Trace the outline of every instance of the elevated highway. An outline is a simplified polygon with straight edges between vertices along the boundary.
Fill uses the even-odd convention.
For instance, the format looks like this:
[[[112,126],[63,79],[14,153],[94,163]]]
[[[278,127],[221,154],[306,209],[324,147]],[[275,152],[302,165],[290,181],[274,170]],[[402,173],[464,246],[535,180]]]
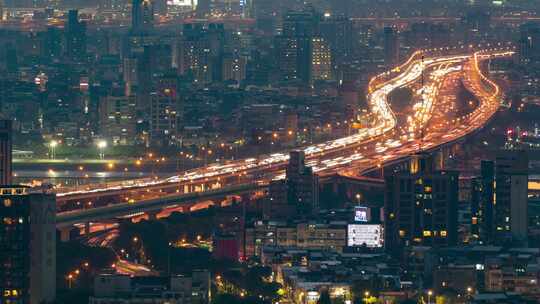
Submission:
[[[503,49],[488,49],[471,53],[452,55],[431,55],[425,52],[416,52],[402,65],[375,77],[370,81],[368,89],[368,102],[375,119],[373,125],[353,135],[304,148],[307,165],[312,166],[315,172],[321,175],[340,173],[352,175],[375,169],[400,160],[415,152],[429,150],[454,142],[483,127],[500,106],[500,88],[483,74],[480,68],[481,62],[495,58],[511,56],[513,52]],[[149,211],[194,200],[261,190],[269,181],[283,177],[289,153],[276,153],[227,163],[218,163],[188,171],[165,179],[151,179],[123,182],[103,187],[91,187],[56,193],[60,213],[57,222],[59,226],[70,225],[78,221],[85,222]],[[443,83],[449,76],[461,79],[480,102],[474,111],[460,117],[443,117],[433,121],[433,114],[441,102],[438,98]],[[415,92],[418,101],[414,106],[414,112],[404,125],[399,125],[395,115],[387,101],[389,93],[397,88],[417,85],[422,78],[422,88]],[[106,206],[77,207],[96,200],[105,200]],[[145,193],[151,197],[145,198]]]

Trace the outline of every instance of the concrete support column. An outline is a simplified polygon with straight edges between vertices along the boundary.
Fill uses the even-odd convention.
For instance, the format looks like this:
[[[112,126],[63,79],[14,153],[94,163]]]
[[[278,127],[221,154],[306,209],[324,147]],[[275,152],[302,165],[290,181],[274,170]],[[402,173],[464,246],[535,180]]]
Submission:
[[[90,231],[91,227],[90,222],[86,222],[84,228],[84,234],[86,235],[90,234],[91,230]]]
[[[70,241],[70,236],[72,229],[72,227],[70,226],[66,227],[63,227],[58,229],[60,233],[60,239],[62,242],[66,242]]]
[[[182,212],[185,213],[190,213],[191,209],[191,206],[190,205],[186,205],[182,207]]]
[[[160,211],[148,211],[150,212],[146,212],[148,216],[148,220],[157,220],[157,216],[159,212]]]

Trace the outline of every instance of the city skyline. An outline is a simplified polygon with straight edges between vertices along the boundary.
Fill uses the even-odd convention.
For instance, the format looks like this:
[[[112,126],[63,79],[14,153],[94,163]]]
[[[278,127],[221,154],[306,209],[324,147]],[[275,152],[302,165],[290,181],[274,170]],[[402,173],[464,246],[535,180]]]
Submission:
[[[226,0],[173,1],[159,0],[0,0],[0,244],[0,303],[205,303],[309,304],[404,303],[536,303],[540,298],[540,208],[540,107],[540,7],[529,1],[401,1],[325,0],[302,1]]]

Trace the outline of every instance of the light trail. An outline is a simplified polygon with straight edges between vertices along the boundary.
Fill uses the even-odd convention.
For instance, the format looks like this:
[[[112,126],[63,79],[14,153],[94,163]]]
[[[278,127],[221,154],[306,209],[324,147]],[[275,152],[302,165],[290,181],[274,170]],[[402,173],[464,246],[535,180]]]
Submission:
[[[372,163],[375,157],[384,162],[395,155],[381,155],[390,149],[397,150],[405,143],[411,140],[384,139],[380,137],[396,129],[397,123],[395,115],[388,103],[388,95],[397,88],[409,86],[418,80],[427,69],[439,68],[430,73],[429,83],[423,88],[421,101],[415,108],[415,114],[411,122],[419,127],[424,125],[429,121],[441,82],[448,74],[461,71],[465,62],[473,58],[476,71],[484,81],[495,87],[494,97],[500,93],[499,87],[481,73],[477,62],[489,56],[508,56],[511,52],[501,52],[489,55],[480,54],[438,57],[425,59],[417,59],[421,53],[415,52],[405,64],[391,71],[399,74],[395,77],[387,81],[382,81],[391,74],[387,72],[374,77],[370,82],[368,98],[370,109],[376,118],[373,126],[360,130],[357,134],[306,147],[304,151],[309,165],[313,166],[315,172],[322,172],[364,161]],[[247,172],[270,173],[270,179],[283,177],[282,171],[289,158],[288,153],[276,153],[223,164],[218,163],[188,171],[182,174],[163,179],[129,181],[114,186],[92,189],[70,191],[56,194],[59,198],[85,194],[91,195],[109,191],[136,189],[155,186],[184,183],[205,182],[211,179],[216,180],[220,187],[220,178],[239,176]],[[361,145],[377,140],[377,144],[373,152],[363,153],[354,150]],[[418,148],[430,147],[436,144],[429,142],[423,147],[418,143],[413,143],[410,148],[402,149],[402,153],[413,151]],[[346,155],[330,156],[339,152]],[[411,133],[417,129],[410,129]]]

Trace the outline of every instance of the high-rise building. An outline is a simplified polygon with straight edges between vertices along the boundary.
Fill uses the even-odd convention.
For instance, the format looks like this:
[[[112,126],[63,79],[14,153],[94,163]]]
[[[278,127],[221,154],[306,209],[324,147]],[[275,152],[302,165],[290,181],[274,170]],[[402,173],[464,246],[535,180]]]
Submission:
[[[153,0],[154,13],[158,14],[159,15],[167,15],[168,8],[167,5],[167,0]]]
[[[60,30],[55,27],[51,26],[43,33],[44,37],[43,38],[42,57],[48,60],[56,59],[61,56],[62,48],[62,35]]]
[[[337,1],[332,1],[331,4],[332,13],[336,15],[341,15],[350,16],[354,7],[353,0],[335,0]]]
[[[12,120],[0,119],[0,185],[10,185],[12,182]]]
[[[481,173],[480,177],[474,178],[472,182],[471,209],[471,231],[473,238],[484,244],[490,244],[493,240],[493,210],[494,206],[495,168],[493,161],[484,161],[481,162]]]
[[[86,24],[84,21],[80,21],[78,15],[78,10],[70,10],[68,13],[68,19],[66,31],[66,49],[67,55],[70,59],[75,60],[82,60],[86,57],[87,45],[86,28]]]
[[[311,84],[315,81],[320,80],[330,80],[333,76],[333,69],[335,61],[333,56],[334,50],[340,50],[340,54],[348,52],[348,46],[351,40],[346,38],[348,32],[340,26],[338,20],[334,23],[329,21],[329,19],[321,19],[321,16],[313,10],[306,10],[299,12],[290,12],[283,18],[283,24],[282,35],[276,37],[276,47],[278,51],[278,58],[280,70],[282,74],[281,78],[285,80],[298,80],[305,84]],[[342,55],[340,59],[345,58]]]
[[[525,151],[513,150],[503,150],[497,154],[495,162],[495,194],[494,217],[495,236],[497,240],[502,240],[510,238],[516,241],[526,241],[528,234],[528,156]]]
[[[320,35],[326,41],[330,48],[332,55],[332,64],[335,66],[346,61],[347,58],[351,56],[353,46],[352,29],[352,21],[349,19],[341,15],[333,16],[324,15],[320,22]]]
[[[184,25],[182,38],[177,43],[177,47],[174,60],[175,64],[178,68],[178,73],[182,75],[192,75],[194,82],[205,83],[224,80],[224,70],[223,72],[225,56],[224,58],[225,33],[223,24],[215,24],[211,23],[206,28],[199,24],[188,24]],[[237,72],[241,72],[241,67],[238,60]],[[233,72],[232,69],[227,72]]]
[[[396,29],[389,27],[384,27],[384,61],[386,66],[391,67],[396,66],[399,62],[399,38]]]
[[[295,180],[299,179],[300,175],[305,171],[305,154],[303,151],[299,150],[294,150],[296,151],[291,151],[289,154],[289,161],[286,170],[286,175],[287,179],[291,180]]]
[[[289,204],[296,205],[300,214],[306,214],[316,212],[319,206],[319,179],[317,175],[313,173],[312,168],[305,166],[305,153],[301,150],[290,151],[289,163],[286,170],[286,177],[288,188],[288,200]]]
[[[157,85],[157,89],[150,94],[150,140],[153,144],[160,145],[169,145],[177,143],[180,139],[179,136],[182,126],[182,115],[183,111],[180,97],[179,97],[175,78],[162,77]]]
[[[126,88],[126,95],[131,95],[131,90],[138,85],[138,62],[137,58],[131,57],[129,58],[124,58],[122,68],[122,72],[123,80],[125,84]]]
[[[298,12],[290,12],[284,17],[282,35],[277,37],[277,46],[279,53],[279,65],[282,72],[282,78],[286,80],[293,80],[297,79],[308,85],[312,80],[311,76],[312,58],[312,46],[313,38],[319,37],[319,24],[320,18],[318,14],[312,10]]]
[[[293,218],[297,216],[307,216],[318,211],[319,205],[319,177],[313,171],[311,167],[305,166],[305,152],[300,150],[290,151],[290,156],[288,165],[286,169],[286,176],[285,180],[272,181],[269,186],[269,196],[264,214],[268,218]]]
[[[420,154],[412,157],[408,171],[397,172],[386,177],[385,206],[385,244],[390,252],[398,252],[404,247],[417,245],[434,246],[451,246],[456,244],[457,238],[458,178],[458,172],[452,171],[434,171],[431,156]]]
[[[211,6],[212,0],[198,0],[196,8],[196,14],[198,18],[208,18],[211,13]]]
[[[55,216],[56,212],[55,195],[36,191],[24,186],[12,186],[6,185],[0,187],[0,214],[2,214],[2,221],[0,221],[0,290],[2,297],[1,303],[46,303],[51,302],[55,299],[56,283],[56,231]]]
[[[132,25],[131,29],[134,34],[145,34],[152,30],[154,25],[154,6],[151,0],[133,0],[132,5]]]
[[[311,69],[310,74],[312,83],[318,80],[328,80],[332,79],[332,54],[329,46],[325,39],[321,37],[313,37],[311,43]]]
[[[519,53],[519,58],[522,63],[526,64],[532,62],[540,62],[540,25],[536,24],[525,24],[520,27]]]
[[[99,114],[100,119],[99,123],[101,135],[114,145],[124,145],[133,144],[136,136],[136,104],[135,95],[127,96],[123,94],[110,95],[102,98],[99,105]]]
[[[241,56],[237,56],[234,54],[229,55],[225,55],[223,59],[222,78],[224,81],[229,80],[234,80],[239,82],[243,81],[246,77],[246,69],[247,59]]]

